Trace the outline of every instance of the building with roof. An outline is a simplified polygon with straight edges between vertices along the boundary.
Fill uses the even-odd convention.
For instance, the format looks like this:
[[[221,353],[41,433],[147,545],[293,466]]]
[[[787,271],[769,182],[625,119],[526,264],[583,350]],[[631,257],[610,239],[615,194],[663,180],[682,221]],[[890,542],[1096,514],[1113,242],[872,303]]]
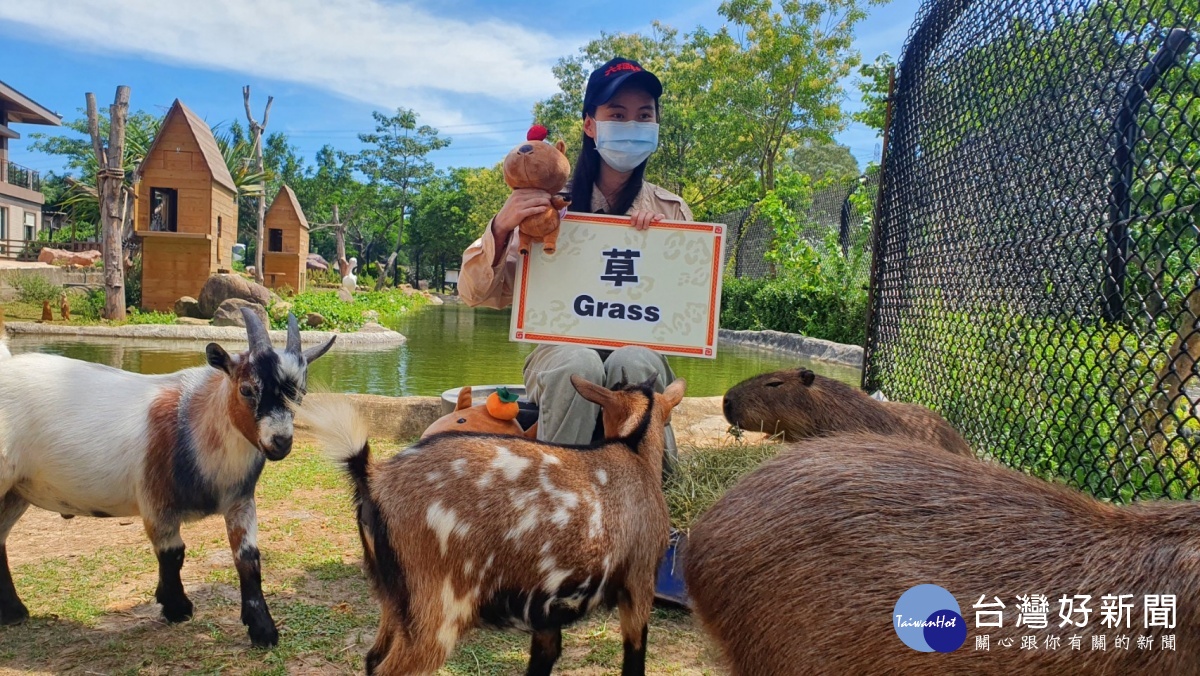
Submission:
[[[38,172],[9,161],[9,142],[21,138],[21,134],[11,128],[12,124],[61,126],[61,117],[4,83],[0,81],[0,258],[15,258],[21,254],[29,243],[36,239],[43,226],[42,208],[44,201]]]
[[[136,171],[138,186],[136,205],[135,228],[142,241],[142,309],[170,311],[178,298],[185,296],[198,297],[207,279],[214,274],[232,270],[232,249],[236,239],[238,218],[237,189],[209,126],[177,98],[168,112],[145,158]]]
[[[266,241],[263,259],[263,275],[265,285],[274,289],[289,288],[297,293],[304,292],[306,284],[307,261],[309,250],[309,225],[293,190],[284,183],[266,213],[264,225]]]

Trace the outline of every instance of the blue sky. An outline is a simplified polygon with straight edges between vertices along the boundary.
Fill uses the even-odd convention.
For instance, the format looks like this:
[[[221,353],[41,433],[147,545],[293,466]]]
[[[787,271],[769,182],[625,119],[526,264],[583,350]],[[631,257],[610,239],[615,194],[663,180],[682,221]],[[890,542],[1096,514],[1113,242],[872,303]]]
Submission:
[[[5,46],[0,79],[69,120],[81,116],[85,92],[95,92],[102,107],[110,104],[117,84],[131,86],[133,108],[162,114],[177,97],[211,123],[245,122],[241,88],[250,84],[255,115],[260,116],[268,94],[275,97],[267,132],[285,131],[309,164],[322,144],[353,151],[359,147],[356,134],[373,130],[371,111],[410,107],[454,142],[430,156],[438,167],[493,165],[525,134],[532,105],[557,90],[550,66],[603,32],[648,32],[655,18],[684,32],[701,25],[713,30],[721,25],[717,0],[662,0],[655,2],[580,0],[554,8],[550,3],[455,0],[398,2],[391,0],[211,0],[169,4],[156,0],[56,0],[52,2],[0,2],[0,40]],[[919,0],[892,0],[857,27],[857,47],[867,62],[883,51],[897,58],[918,8]],[[11,161],[45,172],[62,168],[57,158],[28,152],[28,134],[50,128],[15,125],[25,139],[11,142]],[[837,137],[864,164],[875,156],[879,141],[873,131],[854,123]],[[858,95],[849,81],[846,109],[858,109]],[[119,35],[116,45],[102,45],[98,39]]]

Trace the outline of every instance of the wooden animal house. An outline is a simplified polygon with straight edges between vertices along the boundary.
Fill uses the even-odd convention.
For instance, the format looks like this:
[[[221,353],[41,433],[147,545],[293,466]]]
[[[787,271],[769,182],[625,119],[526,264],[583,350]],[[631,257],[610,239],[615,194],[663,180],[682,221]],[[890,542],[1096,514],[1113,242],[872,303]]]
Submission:
[[[168,311],[181,296],[198,297],[207,279],[215,273],[232,271],[232,246],[236,241],[238,214],[236,186],[209,126],[179,100],[175,100],[143,161],[137,170],[138,186],[135,228],[142,241],[142,309]]]
[[[306,281],[307,261],[309,250],[309,225],[293,190],[288,185],[282,185],[265,217],[264,225],[266,242],[263,258],[263,275],[265,285],[273,289],[289,288],[298,293],[305,291]]]

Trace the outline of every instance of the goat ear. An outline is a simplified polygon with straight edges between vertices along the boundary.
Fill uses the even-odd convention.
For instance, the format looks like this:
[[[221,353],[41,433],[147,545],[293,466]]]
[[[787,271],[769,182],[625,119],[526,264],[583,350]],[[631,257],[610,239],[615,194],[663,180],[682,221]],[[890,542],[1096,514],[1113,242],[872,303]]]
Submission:
[[[574,374],[569,377],[572,384],[581,396],[585,399],[591,402],[599,405],[603,408],[611,404],[614,400],[615,396],[613,392],[599,385],[592,383],[581,376]]]
[[[311,363],[326,353],[331,348],[335,341],[337,336],[333,335],[327,343],[304,350],[303,354],[306,363]]]
[[[215,343],[209,343],[206,347],[206,355],[208,364],[214,368],[222,371],[231,376],[234,374],[234,365],[233,360],[227,352],[219,345]]]
[[[815,373],[808,369],[802,368],[799,371],[801,382],[806,386],[811,386],[815,379]]]
[[[686,380],[679,378],[672,382],[664,391],[663,396],[666,400],[668,406],[672,409],[678,405],[682,400],[685,394],[686,388]]]
[[[455,410],[463,410],[472,406],[472,389],[469,385],[462,388],[459,393]]]

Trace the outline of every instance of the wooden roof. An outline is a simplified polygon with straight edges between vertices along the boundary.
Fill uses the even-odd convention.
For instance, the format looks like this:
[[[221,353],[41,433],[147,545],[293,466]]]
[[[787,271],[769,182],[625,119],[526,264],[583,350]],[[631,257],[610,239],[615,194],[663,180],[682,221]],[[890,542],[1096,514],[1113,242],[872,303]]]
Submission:
[[[301,227],[308,231],[309,224],[294,192],[287,184],[281,184],[281,188],[271,205],[270,210],[273,211],[277,203],[282,199],[286,199],[290,204],[299,221]]]
[[[8,122],[15,123],[37,124],[55,126],[61,126],[61,117],[4,83],[0,81],[0,106],[7,114]]]
[[[211,175],[213,180],[236,194],[237,189],[215,138],[210,128],[203,120],[180,101],[176,99],[163,121],[159,133],[146,153],[146,159],[152,156],[162,136],[161,129],[166,129],[175,118],[180,118],[189,129],[195,139]],[[137,169],[137,174],[141,176],[146,160]]]

